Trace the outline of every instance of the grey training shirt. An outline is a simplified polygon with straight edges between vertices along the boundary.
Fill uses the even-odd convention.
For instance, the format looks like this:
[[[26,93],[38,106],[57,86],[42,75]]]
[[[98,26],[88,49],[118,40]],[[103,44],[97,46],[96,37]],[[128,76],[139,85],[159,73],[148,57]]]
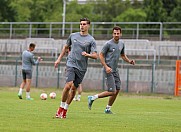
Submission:
[[[34,54],[31,52],[27,50],[25,50],[24,52],[23,50],[22,57],[22,69],[25,70],[32,70],[32,65],[35,65],[39,63],[39,61],[34,59]]]
[[[81,35],[80,32],[78,32],[74,33],[70,34],[70,35],[67,40],[67,45],[70,46],[71,46],[71,50],[69,56],[68,54],[67,66],[72,67],[74,67],[80,70],[81,71],[86,71],[87,69],[88,61],[88,57],[83,56],[82,53],[84,51],[88,53],[97,52],[96,44],[95,40],[90,34],[86,35]]]
[[[111,68],[112,68],[112,70],[113,72],[117,71],[118,64],[120,56],[120,55],[125,53],[124,46],[125,48],[123,41],[119,40],[118,43],[115,43],[114,39],[110,39],[112,40],[107,41],[103,47],[101,52],[104,54],[106,64]]]

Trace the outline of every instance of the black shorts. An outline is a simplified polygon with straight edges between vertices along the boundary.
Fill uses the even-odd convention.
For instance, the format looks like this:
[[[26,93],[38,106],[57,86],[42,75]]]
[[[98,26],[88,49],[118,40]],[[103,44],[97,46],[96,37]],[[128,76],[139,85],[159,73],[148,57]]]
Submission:
[[[121,82],[118,71],[117,72],[113,72],[109,73],[109,74],[104,71],[105,79],[107,87],[107,91],[112,92],[116,90],[120,90]]]
[[[72,67],[68,67],[67,65],[66,70],[66,83],[72,81],[73,81],[75,87],[78,88],[80,83],[81,83],[83,79],[86,72],[87,71],[81,71],[76,68]]]
[[[24,80],[27,79],[32,79],[32,70],[26,70],[22,69],[22,75]]]

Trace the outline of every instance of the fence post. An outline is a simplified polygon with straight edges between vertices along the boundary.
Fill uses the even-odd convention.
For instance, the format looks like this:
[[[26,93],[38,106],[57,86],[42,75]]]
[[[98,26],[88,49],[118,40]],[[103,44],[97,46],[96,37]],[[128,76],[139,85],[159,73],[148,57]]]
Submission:
[[[5,46],[4,50],[5,60],[7,60],[7,42],[5,42]]]
[[[17,85],[17,66],[18,58],[16,58],[15,69],[15,82],[14,86],[16,87]]]
[[[60,65],[58,65],[58,69],[57,76],[57,89],[59,88],[59,84],[60,76],[59,78],[60,70]]]
[[[105,76],[103,75],[105,75],[104,71],[104,67],[102,70],[103,72],[102,76],[103,74],[102,79],[102,90],[105,90]]]
[[[154,91],[154,82],[155,84],[154,79],[155,66],[155,62],[153,62],[152,65],[152,75],[151,88],[151,93],[155,92]]]
[[[36,89],[38,86],[38,70],[39,64],[37,64],[36,67]]]
[[[129,83],[129,67],[127,67],[127,76],[126,87],[126,91],[128,94],[129,89],[128,91]]]
[[[160,22],[160,34],[159,38],[161,42],[163,38],[162,39],[163,35],[163,24],[164,23]]]

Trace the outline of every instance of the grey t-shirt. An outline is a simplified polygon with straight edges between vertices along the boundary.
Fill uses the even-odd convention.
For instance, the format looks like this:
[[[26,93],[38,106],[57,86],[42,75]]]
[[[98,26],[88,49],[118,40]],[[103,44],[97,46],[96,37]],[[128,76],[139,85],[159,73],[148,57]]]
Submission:
[[[22,69],[25,70],[32,70],[32,65],[35,65],[39,63],[39,61],[34,59],[34,54],[31,52],[27,50],[25,50],[24,52],[23,50],[22,57]]]
[[[112,68],[113,73],[114,72],[117,71],[118,64],[120,56],[120,55],[125,53],[124,46],[125,48],[123,41],[119,40],[118,44],[117,42],[116,44],[115,42],[112,38],[111,40],[107,41],[103,47],[101,51],[104,55],[106,64],[111,68]]]
[[[71,46],[71,50],[69,56],[68,54],[67,66],[72,67],[74,67],[80,70],[81,71],[86,71],[87,69],[88,61],[88,57],[83,56],[82,53],[84,51],[88,53],[97,52],[96,44],[95,40],[92,36],[88,34],[89,35],[81,35],[80,32],[78,32],[74,33],[70,34],[70,35],[67,40],[67,45],[70,46]]]

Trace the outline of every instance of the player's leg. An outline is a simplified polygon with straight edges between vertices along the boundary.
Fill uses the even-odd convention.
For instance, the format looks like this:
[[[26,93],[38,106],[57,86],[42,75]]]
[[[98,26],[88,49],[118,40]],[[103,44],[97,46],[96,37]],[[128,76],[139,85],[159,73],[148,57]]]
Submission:
[[[72,101],[76,93],[76,91],[79,86],[79,85],[82,81],[85,74],[86,73],[78,70],[79,69],[74,68],[75,76],[73,83],[71,86],[71,88],[69,94],[69,95],[66,102],[64,107],[64,111],[62,113],[62,118],[66,118],[66,115],[68,108]]]
[[[62,94],[62,98],[60,104],[60,105],[56,113],[56,116],[54,117],[59,118],[66,118],[66,116],[63,117],[62,114],[63,116],[63,112],[66,113],[68,108],[68,104],[66,102],[69,96],[69,94],[71,87],[72,87],[75,76],[74,68],[70,67],[67,67],[66,70],[66,83],[63,90]]]
[[[78,91],[77,100],[78,101],[80,101],[82,92],[82,84],[79,84],[79,86],[77,90]]]
[[[24,71],[26,72],[26,99],[29,100],[33,100],[33,98],[31,98],[30,94],[30,90],[32,78],[32,72],[33,71],[29,70]]]
[[[61,100],[62,102],[66,102],[68,98],[69,94],[69,92],[73,83],[73,81],[69,81],[71,82],[67,82],[64,87],[62,94],[62,99]]]
[[[71,82],[67,82],[64,87],[62,94],[61,103],[60,101],[60,106],[59,106],[55,116],[57,118],[62,118],[62,114],[64,110],[65,111],[64,107],[68,107],[66,105],[66,101],[69,95],[69,93],[71,86],[73,82],[72,80]]]
[[[76,101],[77,101],[77,98],[76,93],[75,91],[75,94],[73,100]],[[77,91],[79,88],[77,88],[77,90],[76,91]]]
[[[119,90],[116,90],[116,94],[113,95],[109,97],[109,100],[105,110],[105,113],[110,114],[112,114],[111,109],[112,106],[114,102],[115,101],[117,96],[119,92]]]
[[[121,83],[119,75],[119,73],[117,72],[113,74],[115,79],[116,90],[116,94],[114,94],[114,95],[109,97],[109,100],[105,110],[106,115],[107,114],[112,114],[111,109],[112,106],[116,99],[118,94],[119,94]]]
[[[19,99],[22,99],[23,90],[26,84],[26,74],[24,70],[22,70],[22,74],[23,80],[20,86],[18,94]]]
[[[116,93],[115,81],[114,77],[112,73],[108,73],[110,74],[105,74],[106,78],[107,89],[108,87],[107,91],[102,92],[98,94],[92,96],[88,96],[88,108],[91,109],[92,104],[96,99],[101,98],[102,98],[115,95]]]
[[[30,94],[31,80],[32,79],[26,79],[26,99],[29,100],[33,100],[33,98],[31,98]]]
[[[113,105],[114,101],[115,101],[118,94],[119,94],[119,90],[116,90],[116,94],[113,95],[109,97],[108,105],[111,106]]]
[[[70,105],[72,101],[75,96],[77,88],[76,88],[73,84],[70,90],[69,95],[66,102],[69,106]]]
[[[26,79],[23,79],[23,80],[20,86],[18,94],[19,99],[22,99],[23,90],[26,84]]]

